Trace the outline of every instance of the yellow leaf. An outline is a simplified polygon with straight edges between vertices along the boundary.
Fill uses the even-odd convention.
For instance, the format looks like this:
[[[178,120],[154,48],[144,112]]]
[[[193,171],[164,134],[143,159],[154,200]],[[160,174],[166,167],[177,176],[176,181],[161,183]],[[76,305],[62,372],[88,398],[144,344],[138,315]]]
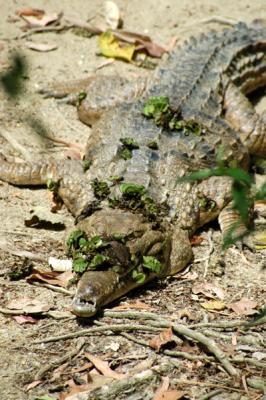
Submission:
[[[225,309],[225,303],[222,301],[217,301],[213,300],[215,301],[209,301],[201,304],[202,306],[203,307],[208,310],[221,310]]]
[[[255,248],[258,249],[265,249],[266,247],[266,231],[261,231],[263,232],[259,232],[255,233],[254,237],[255,241]]]
[[[116,58],[123,59],[129,62],[131,61],[136,48],[135,45],[124,44],[122,45],[114,36],[111,31],[106,31],[99,36],[99,46],[102,54],[106,57]]]

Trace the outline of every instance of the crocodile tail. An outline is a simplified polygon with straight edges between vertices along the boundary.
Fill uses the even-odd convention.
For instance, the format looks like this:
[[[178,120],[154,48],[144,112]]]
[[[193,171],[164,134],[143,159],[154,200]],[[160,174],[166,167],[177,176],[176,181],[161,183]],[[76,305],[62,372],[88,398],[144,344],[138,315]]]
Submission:
[[[31,186],[40,185],[45,185],[48,179],[56,179],[57,172],[57,168],[55,164],[51,163],[18,163],[5,161],[2,157],[0,163],[0,179],[12,184],[20,186],[21,185],[33,185]]]

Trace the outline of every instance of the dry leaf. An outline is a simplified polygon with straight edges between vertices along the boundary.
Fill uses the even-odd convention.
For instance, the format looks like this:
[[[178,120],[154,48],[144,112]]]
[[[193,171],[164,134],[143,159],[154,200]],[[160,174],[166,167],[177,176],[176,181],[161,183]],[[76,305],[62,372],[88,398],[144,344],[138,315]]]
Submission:
[[[194,235],[190,238],[190,242],[192,246],[196,246],[201,244],[204,239],[202,239],[204,238],[198,235]]]
[[[214,300],[217,296],[220,299],[224,299],[225,295],[223,289],[214,284],[209,283],[205,282],[206,283],[197,283],[193,285],[192,289],[192,293],[194,294],[198,294],[200,293],[209,298],[213,298]]]
[[[102,33],[99,37],[99,46],[102,54],[107,57],[116,58],[125,60],[129,62],[132,60],[136,47],[135,45],[131,45],[127,44],[122,45],[114,36],[111,31],[109,31]]]
[[[112,1],[106,1],[105,4],[105,19],[107,24],[111,29],[115,29],[118,28],[122,21],[121,22],[120,12],[118,7],[117,4]]]
[[[87,396],[88,398],[88,393],[92,390],[91,388],[91,384],[76,385],[73,380],[72,380],[68,382],[68,383],[70,387],[70,391],[67,393],[60,393],[60,397],[58,398],[61,400],[86,400]]]
[[[149,342],[149,346],[157,351],[159,351],[162,346],[169,342],[173,341],[173,334],[172,329],[171,327],[164,330],[158,335],[154,336]]]
[[[166,51],[164,48],[153,42],[149,36],[136,33],[134,32],[117,30],[112,32],[113,34],[116,38],[128,43],[135,44],[135,46],[139,46],[135,49],[139,51],[145,49],[146,51],[150,56],[160,58]]]
[[[49,15],[44,13],[37,15],[30,14],[32,15],[30,15],[20,14],[20,17],[29,25],[27,26],[31,28],[36,27],[43,27],[53,23],[58,22],[62,15],[54,13]],[[41,11],[43,10],[38,10]]]
[[[239,301],[234,303],[228,304],[228,308],[231,308],[236,314],[241,315],[251,315],[256,313],[257,311],[254,309],[256,308],[258,304],[254,301],[247,298],[243,298]]]
[[[13,316],[12,318],[19,324],[23,324],[28,323],[35,324],[39,321],[38,320],[33,318],[30,316]]]
[[[53,382],[59,379],[64,372],[67,367],[69,364],[69,362],[67,362],[61,365],[53,371],[52,377],[48,380],[51,382]]]
[[[153,400],[160,400],[163,393],[168,390],[169,386],[169,377],[164,377],[162,376],[161,378],[162,382],[160,386],[157,389],[154,395]]]
[[[223,301],[219,301],[213,300],[215,301],[210,301],[202,303],[201,304],[202,307],[208,310],[224,310],[226,306],[224,302]]]
[[[31,8],[32,7],[28,7],[16,11],[16,14],[20,16],[33,16],[37,18],[42,18],[45,13],[45,11],[41,9]]]
[[[163,392],[158,396],[153,398],[153,400],[178,400],[183,398],[186,392],[178,390],[167,390]]]
[[[25,391],[28,391],[36,387],[41,383],[43,382],[40,380],[36,380],[38,381],[34,381],[27,385],[25,389]]]
[[[66,288],[69,284],[69,281],[73,278],[74,274],[70,271],[67,271],[63,273],[58,272],[54,271],[45,271],[41,270],[33,269],[32,274],[28,277],[26,279],[28,282],[37,281],[45,282],[50,284],[55,285]]]
[[[43,303],[40,301],[36,299],[32,299],[28,297],[23,297],[12,300],[6,306],[7,308],[16,310],[29,314],[34,314],[39,313],[46,312],[52,307],[47,302]]]
[[[129,303],[117,306],[112,308],[113,311],[119,310],[136,309],[153,310],[155,309],[144,303],[140,302],[136,302],[134,303]]]
[[[88,353],[85,353],[85,355],[104,376],[112,378],[117,380],[125,378],[126,376],[125,374],[117,373],[110,368],[107,362],[106,362],[102,360],[98,357]]]
[[[58,46],[54,44],[35,43],[31,42],[26,42],[25,45],[28,48],[35,51],[43,52],[47,52],[52,51],[58,48]]]

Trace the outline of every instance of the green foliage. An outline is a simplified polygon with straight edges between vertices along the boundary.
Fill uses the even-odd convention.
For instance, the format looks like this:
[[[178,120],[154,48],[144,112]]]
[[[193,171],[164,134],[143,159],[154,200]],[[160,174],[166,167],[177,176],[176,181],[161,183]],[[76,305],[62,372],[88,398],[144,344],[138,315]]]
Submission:
[[[144,195],[146,190],[144,186],[142,185],[131,183],[122,183],[119,187],[121,192],[124,196],[133,197],[139,197],[143,195]]]
[[[232,195],[233,207],[239,214],[239,221],[232,225],[232,226],[226,234],[224,238],[224,249],[243,237],[246,233],[241,234],[241,237],[234,234],[243,223],[246,227],[248,232],[252,231],[249,222],[249,211],[252,204],[255,200],[262,200],[266,198],[266,183],[263,184],[261,188],[254,194],[250,194],[253,188],[253,178],[247,172],[240,168],[234,167],[225,167],[223,161],[223,150],[221,147],[217,152],[217,167],[212,169],[204,169],[194,172],[187,176],[180,178],[178,178],[177,183],[186,182],[191,182],[206,179],[212,176],[227,176],[232,178]]]
[[[143,114],[147,117],[153,118],[156,119],[161,116],[162,113],[166,113],[169,109],[170,107],[169,98],[165,96],[161,96],[157,97],[152,97],[147,100],[144,105],[143,112]]]
[[[181,119],[180,111],[173,109],[170,105],[169,98],[165,96],[159,96],[157,97],[152,97],[147,100],[144,105],[143,112],[144,115],[149,118],[153,118],[156,124],[166,129],[181,131],[186,135],[193,134],[199,137],[202,133],[202,128],[197,122],[190,120],[185,121]]]
[[[73,248],[75,249],[79,247],[79,243],[80,239],[84,239],[84,241],[86,237],[85,232],[84,232],[80,230],[75,230],[71,232],[66,242],[67,247],[70,251],[72,247]]]
[[[147,147],[153,150],[158,150],[159,148],[158,143],[155,141],[151,141],[147,143]]]
[[[46,183],[47,187],[48,190],[52,192],[57,192],[59,185],[59,183],[51,179],[48,179]]]
[[[90,166],[92,165],[92,161],[87,159],[84,159],[82,162],[82,164],[84,172],[87,172],[85,171],[89,170]]]
[[[101,200],[105,198],[110,194],[110,190],[107,183],[103,181],[99,181],[96,177],[91,183],[92,188],[94,192],[94,194],[96,198]]]
[[[145,282],[146,278],[146,274],[142,272],[136,271],[138,270],[133,270],[132,273],[132,277],[135,282],[139,284],[143,284]]]
[[[89,269],[96,269],[104,264],[108,261],[110,260],[110,258],[101,254],[96,254],[92,259],[89,265]]]
[[[88,261],[81,256],[77,256],[77,254],[73,260],[73,271],[77,273],[81,274],[87,270],[88,266]]]
[[[162,268],[162,266],[161,262],[154,257],[152,256],[143,256],[143,264],[142,262],[143,267],[150,270],[155,273],[160,273]]]
[[[120,141],[123,145],[120,151],[120,156],[125,160],[131,159],[132,157],[132,152],[134,149],[138,149],[139,147],[138,143],[132,138],[128,137],[124,137],[126,138],[121,138]]]
[[[109,180],[114,183],[118,183],[122,181],[123,181],[123,177],[118,175],[111,175],[113,176],[109,176],[108,180]]]

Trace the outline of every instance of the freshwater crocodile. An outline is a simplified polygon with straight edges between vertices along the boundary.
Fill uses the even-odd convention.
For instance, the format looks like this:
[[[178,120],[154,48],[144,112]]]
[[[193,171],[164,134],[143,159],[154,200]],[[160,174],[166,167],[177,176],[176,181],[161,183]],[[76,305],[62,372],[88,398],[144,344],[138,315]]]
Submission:
[[[266,153],[266,124],[256,113],[246,96],[266,83],[266,26],[260,21],[255,21],[248,26],[243,22],[221,32],[211,32],[196,39],[192,38],[171,54],[148,82],[142,81],[137,87],[117,77],[117,84],[124,93],[121,98],[117,92],[107,93],[111,80],[103,77],[89,82],[88,95],[79,107],[79,116],[86,123],[94,123],[92,133],[87,144],[85,159],[91,166],[85,173],[81,162],[73,160],[42,162],[37,164],[0,162],[0,178],[15,185],[39,185],[51,180],[58,183],[58,194],[76,219],[77,227],[86,233],[88,238],[102,238],[108,242],[107,253],[121,266],[119,271],[111,267],[86,271],[81,277],[73,303],[73,311],[77,316],[88,317],[94,315],[102,306],[154,278],[175,274],[184,268],[193,257],[189,239],[197,229],[218,216],[223,232],[230,227],[236,216],[231,206],[231,181],[228,176],[212,177],[200,182],[176,184],[178,178],[204,167],[214,167],[216,163],[217,149],[222,146],[224,165],[238,165],[247,170],[249,163],[249,154],[255,154],[264,157]],[[184,129],[169,129],[144,116],[143,109],[148,99],[161,97],[166,96],[172,109],[186,123],[191,121],[201,127],[200,134]],[[147,257],[161,267],[150,270],[144,268]],[[106,96],[100,101],[101,119],[95,105],[99,101],[100,93]],[[146,201],[158,211],[155,217],[147,205]],[[144,280],[136,279],[136,274],[143,272]],[[117,241],[117,233],[125,240]],[[125,149],[129,150],[126,157],[122,154]],[[141,191],[134,194],[135,188]],[[133,190],[133,199],[129,194]]]

